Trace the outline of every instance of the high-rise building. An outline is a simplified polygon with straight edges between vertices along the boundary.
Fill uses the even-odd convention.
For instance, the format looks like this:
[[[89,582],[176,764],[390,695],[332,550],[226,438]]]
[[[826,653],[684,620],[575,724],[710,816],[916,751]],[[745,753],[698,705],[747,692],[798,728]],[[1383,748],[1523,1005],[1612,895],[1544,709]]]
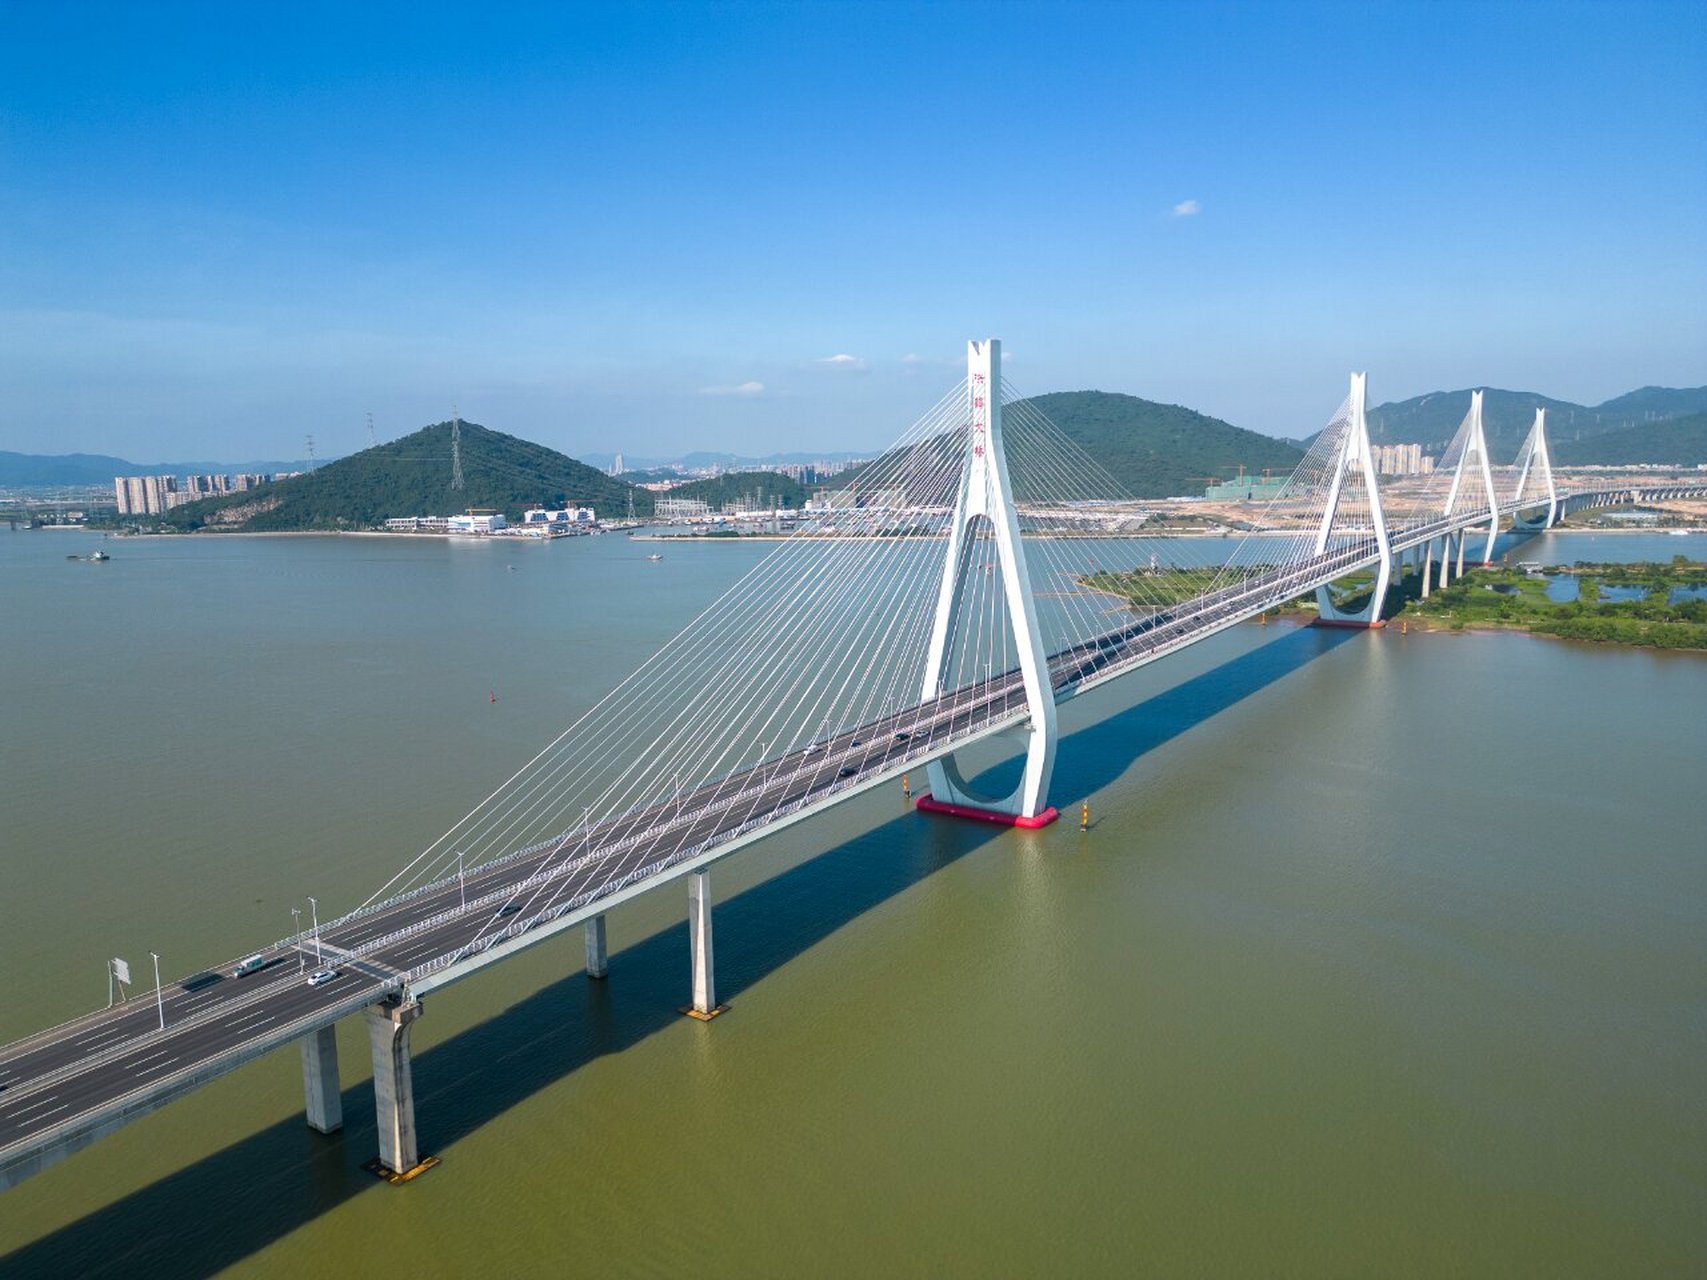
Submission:
[[[158,476],[115,477],[115,490],[119,515],[163,514],[172,504],[169,496],[178,492],[176,477],[162,475]]]
[[[621,476],[625,471],[624,459],[621,452],[617,452],[614,457],[613,463],[609,473],[612,476]]]

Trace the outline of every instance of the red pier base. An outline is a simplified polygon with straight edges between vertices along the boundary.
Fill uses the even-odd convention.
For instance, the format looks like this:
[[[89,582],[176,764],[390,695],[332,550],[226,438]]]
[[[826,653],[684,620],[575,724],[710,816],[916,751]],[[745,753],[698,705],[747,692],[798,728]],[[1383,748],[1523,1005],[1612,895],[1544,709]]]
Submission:
[[[1058,810],[1052,806],[1032,817],[1007,814],[980,808],[935,801],[930,793],[923,793],[915,803],[917,809],[924,812],[940,814],[1025,829],[1037,829],[1053,823],[1059,816]]]
[[[1311,625],[1317,626],[1356,629],[1377,629],[1384,628],[1386,624],[1385,620],[1364,621],[1345,619],[1329,618],[1318,616]]]

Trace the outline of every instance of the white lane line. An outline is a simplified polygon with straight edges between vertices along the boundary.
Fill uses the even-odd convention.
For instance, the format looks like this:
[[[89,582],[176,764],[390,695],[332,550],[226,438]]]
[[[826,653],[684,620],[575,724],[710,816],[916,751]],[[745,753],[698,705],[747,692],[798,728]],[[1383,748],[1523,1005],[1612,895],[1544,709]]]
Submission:
[[[52,1095],[26,1106],[18,1108],[8,1113],[8,1119],[14,1119],[49,1105],[56,1100],[56,1095]]]
[[[163,1057],[172,1051],[169,1049],[163,1049],[155,1053],[139,1059],[125,1065],[133,1069],[144,1063],[152,1061],[157,1058]]]
[[[137,1071],[133,1074],[140,1076],[153,1073],[175,1065],[180,1060],[176,1057],[172,1057],[147,1068],[143,1070]]]
[[[240,1028],[245,1031],[277,1020],[277,1014],[261,1011],[242,1018],[232,1020],[222,1024],[225,1029],[236,1029]]]
[[[21,1127],[26,1127],[38,1123],[59,1112],[70,1109],[70,1104],[63,1104],[51,1110],[42,1112],[24,1121]]]
[[[130,1034],[129,1029],[124,1027],[104,1029],[94,1035],[72,1042],[74,1047],[81,1047],[91,1045],[99,1041],[120,1038]]]

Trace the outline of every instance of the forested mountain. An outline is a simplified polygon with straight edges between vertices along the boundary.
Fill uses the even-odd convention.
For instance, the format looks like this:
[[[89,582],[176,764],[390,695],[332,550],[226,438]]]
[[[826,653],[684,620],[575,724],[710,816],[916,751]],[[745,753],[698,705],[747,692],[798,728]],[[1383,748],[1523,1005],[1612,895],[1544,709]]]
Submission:
[[[1243,429],[1177,405],[1167,405],[1124,394],[1093,391],[1046,393],[1021,402],[1035,407],[1122,485],[1130,496],[1147,498],[1201,494],[1212,477],[1232,478],[1241,466],[1252,475],[1267,469],[1289,475],[1303,456],[1296,444]]]
[[[1707,463],[1707,411],[1642,423],[1615,431],[1588,436],[1579,440],[1565,440],[1553,443],[1550,435],[1550,451],[1553,462],[1559,466],[1588,465],[1676,464],[1690,466]]]
[[[471,507],[497,509],[516,520],[527,507],[578,504],[596,507],[602,519],[625,516],[632,495],[636,515],[651,515],[654,496],[549,448],[465,421],[459,428],[464,489],[452,490],[451,422],[443,422],[320,467],[316,471],[240,493],[219,496],[178,507],[165,517],[167,523],[187,530],[206,526],[256,531],[369,528],[391,517],[454,514]]]
[[[1490,388],[1484,394],[1483,423],[1490,450],[1497,462],[1513,458],[1533,424],[1535,408],[1546,407],[1549,442],[1556,446],[1618,431],[1650,421],[1707,410],[1707,387],[1678,389],[1646,387],[1592,407],[1553,399],[1539,394]],[[1420,443],[1426,453],[1439,454],[1462,422],[1470,407],[1471,390],[1433,393],[1371,408],[1367,415],[1373,443]]]

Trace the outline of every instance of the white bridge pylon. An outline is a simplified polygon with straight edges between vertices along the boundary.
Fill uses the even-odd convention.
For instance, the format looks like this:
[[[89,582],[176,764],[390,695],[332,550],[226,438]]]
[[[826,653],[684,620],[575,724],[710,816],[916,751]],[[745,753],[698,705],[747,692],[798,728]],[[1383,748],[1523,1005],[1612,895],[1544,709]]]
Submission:
[[[1489,521],[1488,537],[1482,560],[1483,564],[1491,564],[1499,527],[1499,506],[1483,424],[1483,390],[1472,391],[1472,401],[1465,444],[1459,456],[1443,514],[1447,517],[1452,516],[1462,495],[1465,469],[1472,456],[1476,458],[1486,496]],[[1464,530],[1458,535],[1460,544],[1460,575],[1462,571],[1462,546],[1470,531]]]
[[[1537,407],[1533,426],[1520,452],[1518,464],[1519,473],[1512,500],[1514,528],[1539,531],[1552,527],[1558,514],[1558,502],[1545,430],[1545,407]],[[1546,496],[1546,513],[1539,517],[1525,517],[1521,513],[1526,505],[1525,492],[1532,479],[1537,479]]]
[[[986,529],[995,546],[1007,611],[1015,642],[1030,716],[1024,772],[1016,789],[1007,797],[993,798],[975,794],[960,773],[952,753],[928,764],[931,793],[919,800],[919,807],[1029,827],[1044,826],[1058,815],[1046,802],[1057,738],[1055,703],[1013,496],[1002,438],[1000,341],[968,342],[967,417],[960,482],[948,534],[921,695],[926,702],[944,694],[958,637],[955,624],[973,565],[973,554]]]
[[[1339,609],[1327,584],[1317,588],[1318,618],[1326,625],[1374,627],[1381,625],[1381,612],[1390,580],[1392,561],[1389,535],[1382,505],[1366,418],[1366,397],[1367,373],[1352,373],[1345,431],[1312,551],[1319,557],[1326,552],[1349,477],[1360,480],[1368,503],[1368,516],[1380,554],[1369,602],[1361,609],[1353,612]]]

